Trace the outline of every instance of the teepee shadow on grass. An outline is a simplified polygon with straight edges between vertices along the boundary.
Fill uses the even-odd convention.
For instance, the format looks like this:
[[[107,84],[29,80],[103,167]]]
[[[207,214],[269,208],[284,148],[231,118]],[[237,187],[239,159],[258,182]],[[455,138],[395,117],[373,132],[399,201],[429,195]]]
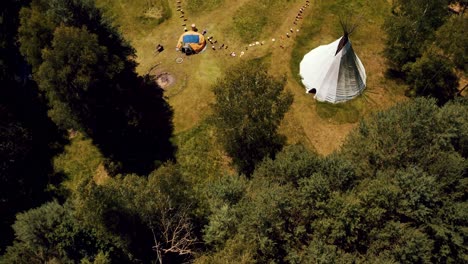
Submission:
[[[316,109],[317,113],[321,118],[326,119],[333,123],[341,124],[350,123],[354,123],[358,121],[361,115],[357,107],[351,102],[341,103],[337,104],[333,104],[325,102],[321,102],[317,101],[316,105]]]

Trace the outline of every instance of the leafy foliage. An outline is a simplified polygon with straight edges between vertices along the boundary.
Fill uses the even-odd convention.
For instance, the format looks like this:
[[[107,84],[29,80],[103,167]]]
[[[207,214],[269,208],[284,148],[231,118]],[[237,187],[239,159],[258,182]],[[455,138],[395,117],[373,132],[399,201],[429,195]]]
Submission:
[[[49,159],[61,150],[62,145],[66,143],[63,137],[63,131],[59,131],[47,116],[47,107],[37,91],[37,85],[29,79],[30,70],[21,56],[16,37],[19,24],[18,14],[21,7],[27,4],[27,1],[7,0],[0,5],[0,233],[2,238],[0,242],[0,255],[4,252],[5,247],[14,239],[14,233],[11,227],[15,219],[15,214],[29,208],[38,206],[49,198],[50,194],[45,192],[46,187],[49,182],[49,176],[54,172]]]
[[[79,145],[74,141],[64,154],[55,159],[55,165],[71,176],[76,177],[72,191],[63,204],[54,201],[19,214],[13,228],[17,237],[0,261],[4,263],[178,263],[194,260],[199,263],[464,263],[468,261],[467,238],[468,102],[462,98],[453,101],[448,93],[439,94],[446,104],[441,108],[434,100],[422,98],[400,104],[363,120],[349,136],[341,150],[324,158],[300,145],[283,147],[284,139],[276,130],[292,102],[292,95],[283,92],[284,80],[273,79],[258,61],[250,61],[233,68],[214,88],[216,99],[212,121],[216,127],[218,139],[232,159],[239,172],[233,175],[223,169],[224,157],[219,149],[207,147],[215,141],[211,128],[205,125],[181,134],[177,140],[187,142],[178,154],[180,164],[165,164],[148,175],[156,160],[162,160],[174,150],[168,140],[172,131],[170,121],[171,111],[151,79],[136,75],[133,52],[113,29],[105,24],[91,1],[33,0],[30,8],[22,9],[21,51],[33,67],[34,76],[51,107],[49,114],[60,127],[82,130],[99,147],[100,152],[92,147],[85,152],[92,156],[71,159],[79,155]],[[42,202],[45,197],[36,198],[37,191],[31,185],[43,188],[51,164],[45,166],[54,150],[55,138],[44,135],[56,129],[46,118],[35,93],[26,93],[25,100],[7,101],[18,96],[25,87],[34,88],[19,69],[22,62],[17,53],[0,60],[8,66],[1,68],[0,105],[0,161],[2,222],[17,211],[9,210],[5,218],[2,213],[19,197],[21,210]],[[420,49],[403,65],[413,86],[433,89],[431,95],[435,95],[445,83],[435,78],[429,83],[420,76],[450,77],[452,62],[460,66],[454,57],[464,53],[459,46],[442,42],[431,45],[436,54]],[[417,27],[432,36],[415,36],[426,41],[444,37],[446,32],[435,31],[446,18],[435,8],[420,14]],[[416,1],[396,1],[395,14],[408,17],[421,11],[420,7],[438,7],[439,1]],[[116,171],[136,171],[148,177],[131,174],[95,181],[93,173],[101,161],[101,151],[108,160],[108,168],[115,167]],[[446,38],[464,39],[458,28]],[[13,42],[0,37],[0,46],[14,47]],[[26,114],[21,114],[23,105],[34,101]],[[79,138],[80,142],[90,146],[90,140]]]
[[[401,70],[406,63],[415,61],[423,52],[426,46],[430,43],[429,41],[434,38],[435,30],[442,25],[447,14],[447,1],[441,0],[433,0],[429,1],[419,0],[411,0],[407,1],[401,0],[393,1],[392,15],[388,17],[384,25],[384,28],[388,35],[387,44],[385,48],[385,53],[393,67],[397,70]]]
[[[359,128],[352,133],[341,152],[322,159],[298,146],[286,148],[276,156],[276,160],[266,160],[258,166],[251,180],[241,185],[234,181],[227,181],[224,189],[233,190],[237,198],[221,204],[213,212],[205,229],[205,241],[215,242],[214,253],[204,259],[200,259],[200,263],[220,263],[227,258],[244,263],[283,263],[324,262],[347,263],[353,262],[372,263],[415,263],[464,262],[468,253],[464,243],[466,236],[466,221],[462,221],[466,210],[466,172],[467,167],[464,143],[468,134],[466,114],[461,118],[460,113],[466,112],[466,100],[456,101],[439,108],[433,100],[420,99],[402,104],[362,122]],[[213,192],[223,188],[219,185]]]
[[[466,42],[465,26],[467,19],[463,14],[450,17],[447,8],[447,1],[440,0],[425,1],[417,0],[409,1],[393,1],[392,15],[387,18],[384,27],[388,37],[384,52],[391,66],[391,71],[395,71],[405,77],[405,81],[410,85],[410,95],[435,97],[442,104],[455,97],[458,93],[458,77],[454,72],[455,66],[465,71],[466,62],[466,47],[460,43]],[[450,3],[459,1],[448,1]]]
[[[93,259],[101,252],[108,252],[112,251],[110,241],[104,241],[97,237],[92,229],[87,229],[79,225],[79,222],[74,218],[70,209],[60,205],[56,202],[51,202],[45,204],[38,208],[17,215],[17,220],[13,226],[15,230],[16,238],[15,242],[12,247],[8,247],[7,252],[2,261],[6,263],[43,263],[53,261],[64,263],[75,263],[83,259]]]
[[[213,107],[214,112],[213,121],[218,130],[218,138],[240,172],[249,175],[253,172],[256,164],[266,157],[272,157],[282,147],[285,139],[277,133],[277,129],[284,115],[292,103],[292,94],[282,92],[285,80],[275,80],[264,71],[258,61],[243,62],[229,71],[229,75],[218,81],[214,89],[216,101]]]
[[[454,71],[454,65],[445,57],[433,52],[427,51],[421,57],[417,59],[415,63],[408,64],[404,67],[408,69],[407,80],[410,85],[410,93],[415,95],[424,96],[431,96],[437,99],[440,104],[446,103],[449,100],[454,98],[458,91],[458,78]]]
[[[50,1],[34,0],[29,8],[23,8],[21,12],[21,26],[19,30],[19,36],[22,52],[33,67],[34,77],[38,82],[39,86],[45,93],[50,107],[49,115],[60,128],[79,130],[91,137],[107,159],[107,167],[112,174],[124,171],[147,173],[162,161],[173,158],[174,148],[170,140],[172,133],[172,110],[162,96],[162,91],[151,78],[138,76],[135,72],[135,62],[130,59],[135,53],[122,39],[115,29],[104,22],[100,12],[94,5],[93,1],[82,0],[64,1]],[[43,33],[45,37],[37,38]]]
[[[115,241],[116,247],[120,248],[129,255],[131,261],[142,260],[146,263],[156,260],[174,262],[179,262],[192,254],[196,237],[193,231],[193,224],[191,210],[196,204],[196,200],[191,199],[186,190],[189,186],[184,182],[175,166],[166,164],[146,178],[133,175],[119,176],[110,180],[105,185],[97,185],[91,180],[84,180],[77,195],[73,200],[79,219],[88,227],[94,227],[100,236]]]
[[[468,46],[463,44],[468,42],[468,34],[467,30],[468,26],[468,17],[461,15],[463,16],[453,16],[437,30],[436,35],[436,39],[435,44],[443,50],[444,54],[446,54],[457,67],[458,68],[466,72],[468,71]]]

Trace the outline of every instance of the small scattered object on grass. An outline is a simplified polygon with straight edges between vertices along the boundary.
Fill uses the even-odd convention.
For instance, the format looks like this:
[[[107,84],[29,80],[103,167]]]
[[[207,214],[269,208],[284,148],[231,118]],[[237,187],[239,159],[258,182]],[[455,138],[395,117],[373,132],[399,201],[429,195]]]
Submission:
[[[159,53],[163,51],[164,49],[164,47],[160,44],[159,43],[156,47],[156,49]]]
[[[189,30],[185,27],[184,26],[184,31],[187,32]]]
[[[292,27],[291,29],[290,27],[290,32],[293,33],[294,32]]]
[[[232,52],[231,51],[230,56],[235,57],[236,55],[236,53],[235,52]]]
[[[277,40],[274,38],[272,38],[272,42],[275,42]]]
[[[299,32],[299,29],[296,29],[296,32]]]
[[[289,33],[286,33],[286,35],[289,39],[290,37]]]
[[[226,44],[225,49],[228,49],[228,46]]]
[[[189,19],[185,18],[184,17],[184,21],[187,21]]]
[[[286,48],[282,45],[279,46],[283,49]]]
[[[199,30],[197,29],[195,24],[192,24],[191,27],[192,31],[198,32],[197,31]]]
[[[216,50],[215,46],[213,45],[212,44],[212,49],[215,50]]]
[[[243,51],[241,52],[239,57],[242,57],[243,56],[245,52]]]
[[[177,57],[175,61],[177,61],[175,62],[179,64],[183,62],[183,58],[181,57],[178,57],[178,59]]]
[[[205,35],[207,33],[207,29],[205,29],[202,31],[202,35]]]
[[[181,25],[185,27],[186,25],[186,24],[185,22],[184,24]]]
[[[184,16],[185,15],[181,15],[180,18],[183,18]]]
[[[219,49],[221,49],[226,45],[222,44]]]
[[[214,41],[215,45],[218,41],[216,40]]]
[[[260,43],[261,42],[257,41],[256,40],[255,45],[260,45]]]

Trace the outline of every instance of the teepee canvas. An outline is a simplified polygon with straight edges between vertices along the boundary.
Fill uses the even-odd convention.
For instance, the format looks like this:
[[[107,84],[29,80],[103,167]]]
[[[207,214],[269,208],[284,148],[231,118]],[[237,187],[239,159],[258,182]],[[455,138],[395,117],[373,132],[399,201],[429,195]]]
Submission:
[[[344,102],[353,98],[360,94],[364,89],[366,85],[366,74],[363,64],[354,52],[350,41],[349,36],[353,29],[349,29],[343,22],[344,35],[335,41],[327,45],[323,45],[316,48],[306,54],[300,64],[300,73],[307,92],[315,92],[315,98],[319,101],[324,101],[334,103]]]

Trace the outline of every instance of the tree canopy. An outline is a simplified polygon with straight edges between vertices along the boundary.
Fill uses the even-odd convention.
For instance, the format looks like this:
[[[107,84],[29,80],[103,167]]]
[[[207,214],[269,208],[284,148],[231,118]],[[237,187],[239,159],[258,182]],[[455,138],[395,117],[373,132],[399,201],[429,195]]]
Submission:
[[[213,87],[212,115],[192,129],[178,133],[175,142],[181,146],[174,161],[172,110],[152,78],[136,74],[135,51],[103,17],[92,0],[7,0],[0,10],[0,197],[0,263],[210,263],[468,263],[468,161],[468,99],[455,96],[458,78],[466,69],[465,29],[456,27],[466,23],[465,16],[448,16],[446,4],[456,2],[466,8],[466,1],[394,1],[393,13],[386,23],[389,43],[385,51],[392,66],[403,72],[412,94],[433,98],[411,98],[388,109],[366,115],[348,135],[339,150],[324,156],[300,144],[286,145],[285,137],[278,133],[282,120],[294,100],[292,94],[285,90],[286,78],[271,76],[261,59],[244,61],[232,67]],[[65,138],[65,130],[80,132],[80,136]],[[63,155],[56,156],[68,142]]]
[[[462,5],[467,5],[461,1],[452,1],[436,0],[424,1],[420,0],[400,1],[393,1],[392,14],[387,17],[383,27],[387,34],[387,39],[384,51],[390,66],[390,72],[394,71],[404,78],[409,85],[409,96],[430,96],[436,98],[441,105],[458,94],[458,83],[459,75],[455,72],[456,68],[466,73],[467,61],[466,57],[467,49],[462,43],[466,42],[466,25],[468,18],[462,13],[457,15],[449,13],[448,4],[454,2],[458,2]]]
[[[213,106],[214,114],[212,118],[219,134],[218,138],[240,172],[249,175],[253,172],[256,164],[266,157],[273,157],[275,153],[281,149],[285,139],[276,132],[280,123],[292,102],[293,98],[291,94],[283,91],[285,79],[276,80],[265,71],[259,61],[249,61],[236,66],[229,70],[227,75],[216,83],[214,89],[216,101]]]
[[[213,247],[212,253],[196,263],[307,263],[312,262],[341,263],[416,263],[465,262],[468,253],[465,241],[466,237],[466,174],[467,170],[466,155],[467,120],[466,112],[468,105],[466,100],[451,102],[440,109],[433,100],[420,99],[398,105],[384,112],[379,113],[364,121],[350,134],[341,152],[323,159],[299,146],[291,146],[278,153],[275,160],[266,160],[258,166],[251,181],[240,178],[228,179],[220,186],[209,187],[213,197],[208,201],[213,211],[204,232],[204,240]]]
[[[119,33],[103,19],[100,10],[95,7],[93,1],[84,0],[62,1],[53,1],[33,0],[29,8],[23,8],[20,13],[21,24],[19,31],[20,50],[32,67],[34,78],[47,98],[50,109],[48,114],[60,128],[78,130],[92,138],[95,143],[108,159],[107,167],[111,173],[124,172],[148,173],[158,164],[174,157],[174,148],[169,140],[172,135],[172,110],[162,96],[162,89],[149,77],[138,76],[135,71],[136,64],[132,59],[134,51],[121,37]]]

